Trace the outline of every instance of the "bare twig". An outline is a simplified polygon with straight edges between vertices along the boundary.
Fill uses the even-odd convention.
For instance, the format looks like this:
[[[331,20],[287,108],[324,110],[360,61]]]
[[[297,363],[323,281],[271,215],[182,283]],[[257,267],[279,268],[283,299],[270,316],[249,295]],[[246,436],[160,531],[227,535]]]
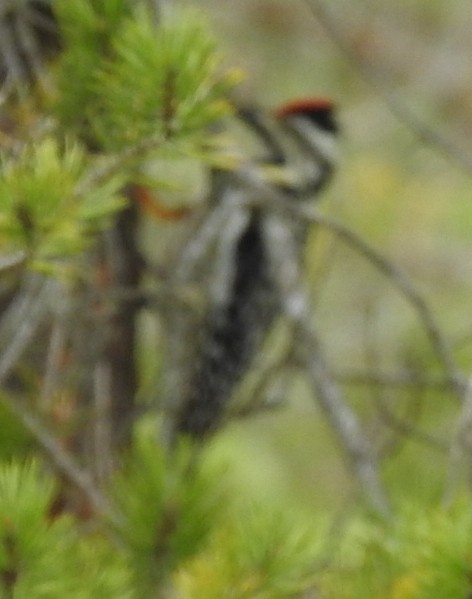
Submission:
[[[0,256],[0,274],[4,274],[8,272],[18,270],[25,265],[27,259],[27,255],[24,251],[20,250],[13,254],[2,256]]]
[[[113,366],[102,359],[95,365],[93,374],[94,380],[93,388],[94,392],[93,419],[91,423],[93,439],[94,470],[94,474],[99,484],[103,483],[108,480],[111,473],[116,465],[114,459],[114,453],[112,411],[113,400],[112,389],[112,382]]]
[[[410,440],[415,440],[429,446],[434,449],[441,452],[446,452],[448,449],[448,444],[444,441],[419,429],[411,423],[411,419],[407,420],[398,416],[392,412],[386,402],[381,400],[376,403],[383,422],[388,426]]]
[[[18,18],[15,23],[16,33],[17,33],[19,49],[20,53],[24,55],[26,59],[34,80],[41,84],[44,90],[52,90],[51,82],[42,59],[40,46],[38,42],[34,31],[26,20]]]
[[[454,385],[453,381],[441,375],[437,376],[430,374],[422,374],[414,372],[403,371],[393,372],[387,372],[380,370],[358,370],[342,369],[344,370],[334,370],[333,375],[335,379],[344,384],[395,388],[426,389],[441,391],[451,390]]]
[[[10,23],[2,18],[0,20],[0,55],[2,58],[2,66],[4,80],[2,83],[11,83],[15,85],[26,80],[26,72],[17,49],[13,29]]]
[[[393,426],[386,432],[384,426],[378,426],[378,422],[379,416],[381,424],[390,424],[390,421],[386,418],[382,408],[388,404],[388,400],[391,390],[382,386],[372,387],[368,388],[367,396],[370,396],[371,402],[374,408],[374,418],[370,425],[371,430],[376,434],[375,443],[380,458],[383,459],[392,455],[392,452],[396,450],[405,439],[403,436],[397,434],[398,430],[394,430],[393,435],[385,435],[385,432],[392,433]],[[370,316],[371,306],[366,304],[363,314],[362,339],[362,345],[364,360],[370,370],[375,371],[380,368],[381,353],[378,344]]]
[[[61,445],[53,434],[49,432],[39,419],[23,402],[19,402],[17,398],[12,398],[7,394],[2,394],[2,400],[29,432],[42,450],[55,470],[82,492],[96,512],[102,515],[113,516],[111,508],[107,500],[98,490],[95,483],[89,475],[79,467],[75,460]]]
[[[318,210],[305,206],[297,208],[300,216],[329,229],[339,238],[360,253],[392,282],[399,290],[415,311],[422,324],[439,361],[458,396],[463,398],[466,382],[456,365],[449,346],[441,331],[426,301],[405,273],[380,254],[363,239],[344,225],[334,219],[321,214]]]
[[[31,340],[50,308],[49,301],[55,284],[54,280],[33,280],[29,289],[19,293],[12,306],[4,313],[0,328],[0,371],[0,386],[2,385],[19,358],[28,347]]]
[[[127,147],[119,153],[113,156],[105,157],[102,162],[93,167],[77,184],[75,190],[75,194],[80,196],[91,191],[99,184],[131,167],[135,161],[160,148],[164,141],[160,133],[144,139],[134,145]]]
[[[285,405],[287,397],[287,388],[291,379],[290,370],[295,366],[294,353],[294,340],[292,334],[283,347],[278,347],[277,355],[273,355],[269,348],[274,344],[274,340],[270,334],[264,346],[260,352],[253,369],[248,374],[232,399],[231,416],[245,417],[258,413],[273,410]]]
[[[370,505],[377,512],[384,515],[389,513],[389,504],[385,491],[381,482],[376,452],[359,423],[357,417],[345,400],[341,391],[334,381],[329,377],[327,364],[321,352],[321,344],[310,323],[304,319],[297,323],[296,332],[297,340],[300,345],[301,361],[312,385],[315,390],[318,401],[343,447],[360,484],[363,492]]]
[[[38,403],[45,411],[51,407],[52,399],[56,392],[59,386],[60,374],[59,362],[66,348],[67,338],[65,322],[62,314],[56,316],[51,328],[50,336],[48,346],[46,357],[45,370],[41,387]]]
[[[57,282],[49,279],[45,280],[39,277],[33,276],[24,290],[19,292],[17,299],[13,300],[13,304],[3,316],[0,337],[3,352],[0,357],[0,385],[4,382],[17,362],[30,345],[32,339],[40,326],[51,309],[50,304]],[[6,392],[1,394],[1,400],[30,433],[55,469],[76,487],[82,491],[95,509],[101,513],[109,511],[109,507],[104,499],[97,490],[93,482],[85,472],[81,470],[72,457],[61,445],[55,436],[47,430],[38,417],[25,403]]]
[[[385,517],[390,511],[389,502],[380,479],[379,469],[375,452],[358,421],[357,416],[344,399],[342,391],[331,377],[313,321],[313,316],[310,312],[306,295],[303,288],[299,261],[291,229],[278,215],[266,215],[269,220],[266,229],[266,233],[271,254],[272,267],[280,291],[283,310],[293,326],[295,343],[300,363],[304,368],[319,403],[335,432],[370,507]]]
[[[380,419],[380,423],[386,426],[394,435],[389,438],[382,440],[379,450],[381,458],[392,457],[393,453],[399,451],[406,440],[414,440],[432,447],[437,450],[445,451],[448,447],[434,436],[420,430],[415,425],[420,414],[424,387],[416,386],[403,387],[403,390],[414,392],[405,405],[408,411],[407,415],[400,416],[390,408],[392,387],[384,385],[371,385],[369,388],[377,415]],[[369,372],[380,372],[379,359],[381,353],[380,348],[375,340],[371,327],[368,327],[366,317],[365,336],[365,360],[369,367]],[[381,428],[375,425],[375,430]]]
[[[389,108],[392,113],[422,141],[438,149],[445,157],[458,166],[469,175],[472,175],[472,156],[468,154],[444,133],[437,131],[437,127],[433,127],[410,108],[394,90],[381,71],[373,64],[365,60],[356,53],[347,33],[343,32],[337,19],[326,6],[322,0],[304,0],[309,9],[326,30],[331,38],[346,57],[368,83],[374,87],[376,91]]]
[[[29,86],[39,84],[43,90],[50,91],[50,82],[45,64],[45,60],[59,50],[60,45],[58,28],[50,2],[12,1],[2,0],[0,8],[0,80],[2,100],[14,95],[20,98],[27,96]]]
[[[192,236],[185,245],[178,257],[174,270],[174,274],[173,278],[180,283],[187,283],[194,280],[201,267],[203,261],[214,244],[224,223],[230,218],[234,208],[234,204],[233,197],[228,199],[211,208],[194,232]],[[236,201],[241,205],[241,199],[239,196]]]

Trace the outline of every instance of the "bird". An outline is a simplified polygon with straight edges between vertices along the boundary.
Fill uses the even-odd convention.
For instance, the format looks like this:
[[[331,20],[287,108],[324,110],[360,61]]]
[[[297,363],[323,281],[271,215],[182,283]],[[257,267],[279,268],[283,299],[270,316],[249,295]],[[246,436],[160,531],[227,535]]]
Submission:
[[[196,353],[174,416],[175,434],[203,441],[222,427],[231,397],[250,368],[281,309],[276,280],[271,268],[269,240],[265,230],[268,217],[268,207],[241,206],[223,223],[211,268],[213,272],[213,284],[208,287],[207,307],[199,331]],[[305,202],[317,197],[330,179],[336,165],[338,128],[333,101],[323,98],[294,99],[271,112],[252,107],[241,107],[237,112],[238,119],[258,143],[260,154],[253,159],[255,166],[268,175],[266,183],[288,202]],[[249,191],[231,169],[213,169],[211,175],[210,194],[214,205],[230,196],[242,196]],[[296,235],[302,249],[306,234],[306,228],[302,224]]]

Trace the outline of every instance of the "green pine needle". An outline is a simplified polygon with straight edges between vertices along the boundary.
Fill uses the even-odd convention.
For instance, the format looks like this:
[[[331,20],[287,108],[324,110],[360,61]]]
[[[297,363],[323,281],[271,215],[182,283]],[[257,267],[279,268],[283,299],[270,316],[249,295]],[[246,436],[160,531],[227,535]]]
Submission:
[[[116,501],[123,516],[123,523],[118,532],[127,547],[136,586],[144,597],[151,596],[152,589],[159,589],[175,566],[200,550],[219,521],[224,505],[220,486],[221,473],[219,469],[200,467],[194,470],[191,465],[193,448],[184,446],[173,456],[165,455],[154,442],[140,441],[125,471],[116,483],[115,492]]]
[[[106,147],[118,148],[135,143],[144,137],[161,133],[163,139],[174,139],[200,133],[208,126],[229,113],[229,106],[224,98],[231,86],[231,78],[219,73],[220,59],[214,42],[200,18],[195,13],[178,14],[164,23],[156,30],[146,11],[142,10],[124,24],[121,34],[114,39],[114,54],[97,74],[95,90],[98,100],[96,117],[92,123],[98,141]]]
[[[387,523],[358,520],[352,524],[344,542],[344,547],[338,560],[334,561],[332,569],[323,578],[322,591],[327,599],[463,599],[472,593],[471,573],[472,539],[472,514],[469,501],[463,500],[449,509],[421,505],[407,505],[400,509],[394,521]]]
[[[316,561],[320,551],[320,535],[305,522],[291,514],[281,513],[266,506],[255,509],[246,508],[239,518],[217,531],[208,550],[199,554],[195,559],[185,564],[174,576],[179,599],[218,599],[222,597],[233,597],[237,599],[289,599],[301,596],[305,592],[315,588],[316,572]]]
[[[157,29],[146,8],[139,4],[133,13],[126,10],[126,5],[116,0],[112,19],[107,21],[102,14],[107,2],[78,0],[74,10],[62,1],[59,5],[59,15],[67,45],[58,69],[58,95],[57,112],[62,123],[92,145],[116,152],[147,137],[161,135],[163,140],[184,140],[196,135],[207,136],[207,127],[218,121],[230,112],[228,93],[240,77],[233,72],[223,72],[215,41],[200,15],[193,10],[185,9],[173,11]]]
[[[78,144],[70,143],[63,147],[54,138],[46,138],[40,142],[26,147],[20,156],[5,158],[1,166],[2,176],[0,180],[0,246],[4,252],[21,249],[27,252],[34,267],[39,268],[75,256],[85,248],[91,240],[91,234],[105,225],[109,216],[123,205],[118,194],[123,179],[115,175],[82,195],[76,193],[79,184],[89,171],[86,155]]]

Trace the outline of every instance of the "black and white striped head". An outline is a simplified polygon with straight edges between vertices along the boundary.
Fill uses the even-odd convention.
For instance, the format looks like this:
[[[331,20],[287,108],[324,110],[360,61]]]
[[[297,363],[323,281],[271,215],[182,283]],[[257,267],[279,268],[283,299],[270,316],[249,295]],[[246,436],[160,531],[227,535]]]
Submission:
[[[274,112],[276,119],[282,126],[285,133],[285,137],[291,139],[292,152],[285,152],[286,165],[296,169],[301,180],[301,190],[306,189],[308,195],[310,191],[318,191],[329,178],[338,160],[338,149],[337,142],[338,126],[334,115],[335,109],[332,101],[324,98],[311,98],[307,99],[297,99],[283,105]]]
[[[303,119],[308,121],[317,128],[333,135],[337,134],[338,130],[338,126],[334,116],[334,104],[331,100],[324,98],[311,98],[307,99],[301,99],[293,100],[281,106],[275,110],[275,116],[280,119]]]

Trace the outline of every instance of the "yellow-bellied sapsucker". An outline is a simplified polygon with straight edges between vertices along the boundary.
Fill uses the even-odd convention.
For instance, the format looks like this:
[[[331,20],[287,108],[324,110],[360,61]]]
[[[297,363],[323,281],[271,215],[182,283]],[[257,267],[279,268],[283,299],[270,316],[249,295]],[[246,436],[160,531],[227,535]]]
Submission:
[[[270,257],[267,230],[270,208],[237,202],[247,194],[257,196],[258,192],[231,171],[218,170],[213,173],[212,193],[213,201],[219,203],[235,199],[234,207],[218,232],[219,241],[214,250],[212,281],[208,289],[207,309],[199,334],[198,349],[186,386],[186,390],[175,414],[175,432],[201,439],[218,428],[225,414],[228,401],[250,367],[269,329],[280,311],[280,300]],[[331,102],[323,99],[294,100],[270,115],[258,110],[241,110],[239,115],[245,125],[263,148],[263,155],[257,159],[257,168],[274,167],[274,177],[268,181],[287,202],[305,201],[317,195],[329,179],[335,166],[337,129]],[[302,223],[294,223],[299,229],[296,234],[298,243],[303,244],[306,228]]]

